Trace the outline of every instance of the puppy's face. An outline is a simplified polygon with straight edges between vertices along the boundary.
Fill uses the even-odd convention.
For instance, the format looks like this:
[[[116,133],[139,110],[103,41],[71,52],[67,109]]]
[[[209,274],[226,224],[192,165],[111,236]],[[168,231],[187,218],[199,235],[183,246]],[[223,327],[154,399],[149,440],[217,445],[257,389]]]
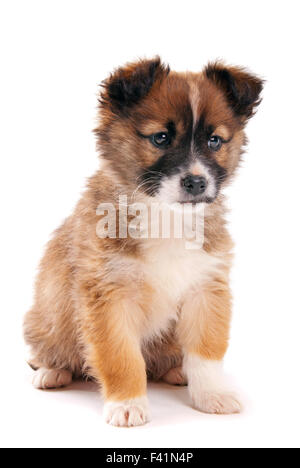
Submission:
[[[103,157],[108,160],[118,182],[129,191],[141,193],[167,203],[211,203],[215,201],[222,187],[232,176],[239,161],[245,139],[243,130],[259,101],[259,96],[262,89],[262,81],[239,68],[227,68],[220,64],[209,65],[201,74],[170,72],[159,59],[147,61],[141,61],[118,70],[105,82],[101,102],[101,122],[97,131]]]

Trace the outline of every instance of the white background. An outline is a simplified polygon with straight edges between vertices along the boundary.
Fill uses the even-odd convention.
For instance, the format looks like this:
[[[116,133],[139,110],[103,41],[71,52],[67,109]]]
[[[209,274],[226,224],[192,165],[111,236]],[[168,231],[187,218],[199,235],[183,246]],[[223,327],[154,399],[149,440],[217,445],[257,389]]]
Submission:
[[[300,394],[299,361],[300,308],[299,303],[299,171],[299,22],[298,1],[155,1],[124,1],[28,0],[24,1],[2,0],[0,6],[0,127],[1,277],[0,312],[1,377],[0,445],[11,447],[299,447]],[[98,85],[114,67],[138,57],[151,57],[158,53],[174,69],[199,71],[207,61],[220,57],[231,63],[246,66],[266,79],[263,103],[248,128],[250,144],[237,180],[229,192],[230,228],[237,245],[232,280],[234,296],[234,314],[231,345],[226,361],[226,369],[236,380],[246,401],[245,413],[237,416],[207,416],[190,409],[186,390],[165,385],[150,385],[149,394],[154,420],[146,426],[127,430],[107,427],[102,422],[103,403],[94,385],[75,383],[70,390],[40,393],[30,386],[31,371],[26,367],[21,328],[23,315],[31,305],[34,279],[37,265],[50,234],[71,211],[83,188],[87,177],[98,167],[94,137],[91,132],[95,121]]]

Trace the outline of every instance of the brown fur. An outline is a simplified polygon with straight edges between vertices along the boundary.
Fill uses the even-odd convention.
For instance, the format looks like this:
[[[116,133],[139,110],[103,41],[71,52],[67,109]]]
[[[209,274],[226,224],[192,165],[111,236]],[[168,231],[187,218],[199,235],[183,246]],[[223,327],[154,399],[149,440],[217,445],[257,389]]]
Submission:
[[[26,342],[32,347],[32,366],[69,370],[75,375],[86,374],[95,378],[102,384],[106,398],[114,400],[124,400],[144,395],[146,391],[146,373],[153,379],[159,379],[170,369],[181,365],[183,350],[188,350],[209,359],[220,360],[227,350],[231,312],[228,279],[232,244],[224,222],[225,210],[221,193],[209,208],[205,228],[204,252],[222,258],[224,265],[217,275],[206,283],[195,286],[182,298],[178,307],[178,320],[172,319],[166,329],[146,340],[147,331],[160,312],[167,309],[170,299],[161,294],[158,302],[153,284],[145,279],[139,266],[139,261],[147,261],[147,248],[143,245],[148,241],[129,239],[99,239],[95,230],[99,219],[95,212],[100,202],[116,202],[119,194],[132,196],[136,189],[140,168],[151,166],[158,159],[158,149],[139,137],[139,133],[146,135],[164,130],[165,122],[171,120],[175,122],[177,130],[176,138],[180,138],[186,130],[185,115],[190,113],[189,96],[192,87],[197,90],[199,100],[196,111],[199,117],[203,112],[215,128],[221,127],[223,133],[230,141],[216,156],[218,163],[227,170],[229,182],[238,165],[245,140],[244,127],[250,111],[237,113],[228,102],[226,93],[215,75],[170,72],[158,62],[152,66],[150,89],[146,83],[138,102],[124,109],[116,104],[110,86],[120,80],[144,80],[144,74],[150,72],[151,60],[131,65],[116,72],[105,83],[101,98],[99,125],[96,130],[98,146],[104,161],[103,167],[90,180],[87,188],[73,214],[54,235],[42,260],[36,286],[35,304],[26,317],[24,326]],[[149,201],[149,197],[138,190],[134,199]],[[242,71],[234,69],[240,83]],[[130,268],[130,273],[122,267],[124,261]]]

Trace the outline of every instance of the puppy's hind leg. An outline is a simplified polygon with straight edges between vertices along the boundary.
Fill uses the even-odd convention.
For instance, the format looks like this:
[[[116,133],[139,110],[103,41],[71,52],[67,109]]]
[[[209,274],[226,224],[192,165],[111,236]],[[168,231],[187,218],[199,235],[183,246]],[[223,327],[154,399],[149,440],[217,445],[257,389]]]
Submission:
[[[71,384],[72,380],[72,374],[70,371],[61,369],[55,369],[39,368],[34,374],[32,382],[33,386],[37,389],[53,389],[65,387]]]
[[[171,369],[162,377],[163,381],[171,385],[183,386],[187,385],[187,378],[184,373],[182,367],[175,367]]]

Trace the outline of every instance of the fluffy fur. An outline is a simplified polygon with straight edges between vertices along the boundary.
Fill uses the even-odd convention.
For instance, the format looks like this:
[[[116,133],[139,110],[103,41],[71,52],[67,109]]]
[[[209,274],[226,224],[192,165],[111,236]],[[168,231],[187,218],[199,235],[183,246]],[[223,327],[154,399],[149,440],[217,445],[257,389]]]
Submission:
[[[142,424],[148,420],[148,407],[146,395],[147,378],[164,379],[170,383],[183,384],[188,381],[194,406],[202,411],[220,413],[237,412],[240,408],[238,401],[222,383],[221,362],[227,349],[231,314],[231,297],[228,282],[231,259],[232,242],[226,228],[222,188],[231,181],[239,162],[245,142],[244,127],[259,103],[262,81],[244,69],[226,66],[220,63],[209,64],[202,73],[178,73],[171,71],[158,59],[135,62],[117,70],[103,83],[99,109],[99,123],[95,131],[103,167],[90,179],[86,190],[73,213],[55,233],[42,260],[36,285],[35,304],[25,317],[25,338],[32,351],[31,365],[38,370],[33,384],[40,389],[70,384],[71,376],[86,375],[98,380],[106,400],[105,419],[111,424],[128,426]],[[118,235],[115,239],[97,237],[97,206],[104,201],[117,205],[119,194],[150,206],[152,201],[206,204],[203,249],[187,250],[185,239],[135,239]],[[205,178],[207,187],[204,193],[194,194],[182,183],[188,174]],[[168,140],[164,147],[158,147],[152,137],[160,132],[166,133]],[[220,136],[221,148],[213,151],[207,142]]]

